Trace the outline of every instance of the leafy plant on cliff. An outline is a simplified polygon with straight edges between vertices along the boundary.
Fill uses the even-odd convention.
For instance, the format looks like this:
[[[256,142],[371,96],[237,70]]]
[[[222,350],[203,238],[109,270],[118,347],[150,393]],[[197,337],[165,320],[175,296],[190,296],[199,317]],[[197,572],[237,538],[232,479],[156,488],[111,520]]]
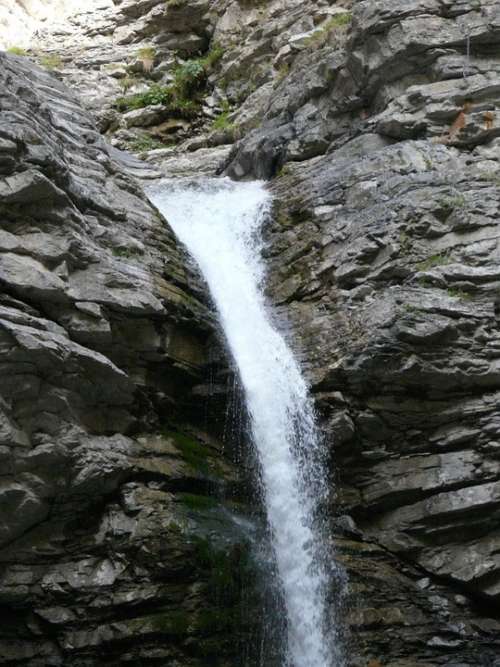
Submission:
[[[204,57],[190,60],[176,67],[173,72],[174,82],[168,86],[152,85],[147,91],[133,95],[120,97],[115,101],[115,107],[122,112],[159,104],[166,106],[172,115],[189,119],[196,115],[199,109],[200,99],[204,91],[209,73],[223,55],[223,49],[216,44]]]
[[[174,70],[174,82],[173,87],[181,99],[190,99],[204,84],[207,77],[207,69],[204,65],[201,59],[197,59],[188,61]]]
[[[162,104],[167,105],[171,103],[173,98],[173,92],[172,88],[158,85],[152,85],[147,91],[130,96],[118,98],[115,104],[119,111],[125,111],[143,108],[148,106]]]

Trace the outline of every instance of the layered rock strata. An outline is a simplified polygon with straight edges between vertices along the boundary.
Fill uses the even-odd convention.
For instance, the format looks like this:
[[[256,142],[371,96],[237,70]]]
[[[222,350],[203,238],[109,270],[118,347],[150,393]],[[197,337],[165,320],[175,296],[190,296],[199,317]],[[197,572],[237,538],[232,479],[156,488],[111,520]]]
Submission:
[[[221,499],[238,491],[238,471],[221,457],[219,441],[196,429],[207,417],[196,395],[206,381],[214,333],[213,318],[204,303],[203,286],[163,221],[128,172],[145,168],[110,151],[77,101],[57,79],[19,59],[0,54],[0,350],[2,383],[0,389],[0,608],[3,620],[0,635],[0,665],[73,665],[165,663],[200,665],[218,655],[219,665],[240,648],[232,617],[242,615],[240,592],[250,567],[245,546],[249,536],[235,522]],[[250,633],[255,626],[251,620],[245,626]]]

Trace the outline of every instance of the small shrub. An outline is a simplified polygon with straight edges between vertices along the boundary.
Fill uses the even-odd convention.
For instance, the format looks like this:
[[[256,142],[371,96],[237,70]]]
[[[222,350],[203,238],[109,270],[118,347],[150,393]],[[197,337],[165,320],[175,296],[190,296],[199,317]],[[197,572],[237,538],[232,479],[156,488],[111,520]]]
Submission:
[[[224,131],[225,130],[231,130],[234,128],[234,124],[229,121],[229,117],[230,111],[224,111],[218,115],[214,120],[212,124],[212,129]]]
[[[14,55],[21,56],[27,56],[27,52],[24,48],[17,46],[13,46],[7,49],[7,53]]]
[[[327,22],[327,29],[330,30],[334,28],[349,25],[352,21],[352,12],[346,12],[344,13],[340,13],[330,18]]]
[[[281,166],[276,175],[279,178],[284,177],[291,174],[291,171],[290,166],[285,164],[286,165]]]
[[[176,90],[181,98],[189,98],[202,87],[206,80],[207,75],[207,71],[201,59],[196,60],[191,60],[180,66],[174,72],[174,86]]]
[[[146,91],[135,95],[119,97],[115,103],[115,107],[122,112],[134,109],[138,109],[153,105],[160,104],[166,105],[173,116],[189,119],[198,113],[201,94],[205,87],[209,72],[222,56],[223,51],[221,47],[215,45],[209,53],[203,58],[189,60],[183,64],[176,67],[173,72],[174,80],[172,84],[167,86],[153,85]]]
[[[144,92],[127,97],[118,98],[115,105],[119,111],[125,111],[142,108],[153,105],[162,104],[167,105],[172,101],[173,93],[172,88],[158,85],[154,85]]]

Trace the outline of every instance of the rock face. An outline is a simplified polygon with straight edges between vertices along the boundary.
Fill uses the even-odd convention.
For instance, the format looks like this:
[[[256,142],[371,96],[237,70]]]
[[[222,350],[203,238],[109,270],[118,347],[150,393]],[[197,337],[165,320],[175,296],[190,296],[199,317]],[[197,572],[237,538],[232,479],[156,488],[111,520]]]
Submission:
[[[499,334],[495,300],[498,231],[496,223],[498,184],[481,171],[486,165],[478,154],[474,166],[455,149],[417,140],[373,151],[361,159],[323,157],[288,168],[275,185],[279,211],[269,231],[269,256],[272,272],[270,289],[301,335],[297,342],[324,420],[341,483],[335,510],[355,520],[354,534],[372,545],[362,560],[376,580],[364,577],[348,555],[347,566],[355,583],[361,577],[360,598],[377,596],[376,612],[361,605],[358,640],[364,636],[371,655],[401,659],[412,657],[414,664],[481,665],[498,655],[498,622],[469,617],[484,605],[485,615],[497,608],[499,567],[498,500],[500,465],[493,428],[498,419],[498,377],[494,349]],[[390,579],[377,560],[382,555],[405,573],[405,593],[382,589],[379,582]],[[401,646],[402,628],[393,638],[384,632],[395,625],[411,624],[411,634]],[[421,616],[414,607],[415,599],[432,606]],[[490,648],[482,647],[490,628]],[[431,654],[439,646],[440,662]]]
[[[233,614],[241,614],[239,592],[249,565],[245,557],[246,538],[221,503],[204,495],[237,488],[238,472],[220,456],[219,443],[195,428],[199,400],[191,389],[203,384],[214,330],[212,316],[203,303],[203,288],[195,273],[190,270],[165,221],[152,209],[128,170],[148,170],[139,163],[126,166],[113,156],[73,96],[55,78],[28,65],[25,60],[0,54],[0,353],[2,377],[0,392],[0,607],[3,620],[0,636],[0,665],[63,665],[134,664],[171,661],[198,666],[218,655],[223,665],[239,643],[230,623]],[[192,423],[188,434],[182,425]]]
[[[335,511],[349,516],[349,531],[370,548],[358,545],[365,564],[354,563],[349,545],[346,562],[354,587],[356,647],[364,646],[366,658],[392,665],[498,665],[498,622],[487,617],[498,617],[500,572],[498,519],[500,464],[496,439],[499,381],[496,349],[499,336],[497,298],[499,173],[496,112],[499,79],[490,50],[498,38],[499,5],[465,2],[452,8],[448,3],[383,3],[367,1],[353,4],[351,29],[344,49],[301,54],[266,113],[265,123],[235,146],[230,174],[269,176],[283,166],[272,187],[277,199],[275,220],[268,228],[268,256],[271,269],[269,291],[299,336],[297,342],[322,414],[341,484]],[[311,93],[299,86],[313,62],[323,79]],[[389,578],[400,581],[396,591],[386,587]],[[387,558],[398,573],[387,574]]]
[[[498,271],[500,4],[474,0],[298,2],[294,1],[126,2],[92,4],[64,21],[64,28],[42,30],[32,48],[60,56],[54,74],[72,85],[111,142],[148,156],[145,164],[105,147],[89,117],[56,78],[33,69],[29,59],[0,57],[0,282],[0,347],[4,381],[0,391],[0,454],[4,462],[0,493],[0,605],[9,621],[0,631],[0,665],[118,664],[239,665],[246,649],[240,630],[245,626],[254,644],[259,630],[245,619],[234,628],[248,577],[243,536],[221,506],[205,494],[238,494],[241,472],[220,456],[219,443],[200,429],[200,397],[208,393],[203,378],[213,351],[214,326],[201,282],[133,179],[225,172],[236,178],[270,178],[277,205],[267,230],[268,293],[289,328],[315,396],[339,491],[327,511],[334,517],[338,557],[348,570],[350,585],[345,607],[350,667],[500,667],[500,463]],[[215,53],[194,118],[177,118],[156,98],[137,109],[117,109],[116,98],[171,84],[178,66]],[[215,610],[210,598],[222,580],[233,593]]]

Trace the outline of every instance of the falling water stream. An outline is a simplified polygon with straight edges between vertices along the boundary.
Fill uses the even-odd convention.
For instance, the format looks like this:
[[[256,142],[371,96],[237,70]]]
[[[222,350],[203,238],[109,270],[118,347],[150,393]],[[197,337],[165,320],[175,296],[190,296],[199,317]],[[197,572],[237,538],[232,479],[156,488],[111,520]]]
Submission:
[[[235,183],[227,179],[205,179],[187,182],[164,181],[150,189],[149,197],[169,221],[176,234],[197,262],[207,282],[240,377],[250,418],[252,437],[258,456],[263,495],[286,613],[288,638],[285,667],[343,667],[335,622],[326,604],[327,577],[324,539],[314,520],[315,506],[324,489],[319,442],[307,386],[292,352],[273,322],[263,294],[264,271],[261,256],[261,226],[270,210],[271,198],[261,182]]]

